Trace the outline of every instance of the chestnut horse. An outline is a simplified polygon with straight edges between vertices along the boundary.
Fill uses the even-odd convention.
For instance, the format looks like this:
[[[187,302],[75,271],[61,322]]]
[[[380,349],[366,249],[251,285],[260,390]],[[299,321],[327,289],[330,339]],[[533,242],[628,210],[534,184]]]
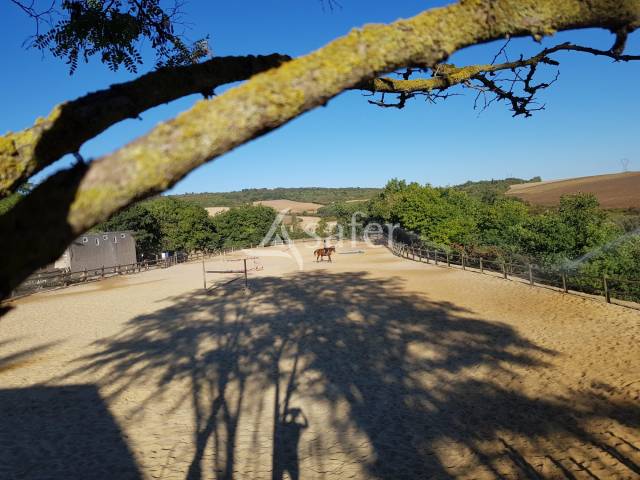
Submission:
[[[329,262],[332,262],[331,257],[332,253],[335,253],[335,249],[336,250],[334,246],[330,246],[330,247],[315,249],[314,254],[316,257],[316,261],[317,263],[320,259],[324,260],[324,256],[328,257]]]

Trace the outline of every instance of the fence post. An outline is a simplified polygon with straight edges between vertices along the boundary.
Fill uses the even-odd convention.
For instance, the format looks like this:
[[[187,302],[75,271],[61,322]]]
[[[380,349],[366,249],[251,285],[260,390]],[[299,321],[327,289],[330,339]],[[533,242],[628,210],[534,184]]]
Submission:
[[[480,272],[483,273],[484,273],[483,262],[483,261],[482,257],[479,257]]]
[[[502,262],[502,267],[503,275],[504,279],[507,279],[507,275],[506,266],[505,262]]]
[[[85,282],[87,281],[87,270],[85,266],[83,273],[82,281]]]
[[[461,261],[462,269],[465,270],[466,270],[465,265],[465,255],[463,252],[461,255]]]
[[[248,289],[248,285],[247,266],[247,258],[243,259],[244,267],[245,286],[245,289]]]
[[[450,267],[450,256],[448,250],[446,253],[446,257],[447,267]]]
[[[438,265],[438,250],[436,249],[434,249],[434,261],[435,265]]]
[[[205,264],[205,260],[203,255],[202,261],[202,265],[203,283],[203,287],[206,293],[206,277]]]
[[[568,293],[567,281],[566,274],[563,270],[561,273],[562,283],[562,285],[564,293]]]
[[[532,268],[532,264],[530,263],[528,264],[529,278],[529,282],[532,287],[534,284]]]
[[[608,286],[607,277],[605,273],[603,276],[603,283],[604,289],[605,299],[607,303],[611,303],[610,293],[609,290]]]
[[[429,252],[428,247],[426,250],[426,263],[428,264],[430,263]]]
[[[101,278],[104,278],[104,264],[101,269]]]

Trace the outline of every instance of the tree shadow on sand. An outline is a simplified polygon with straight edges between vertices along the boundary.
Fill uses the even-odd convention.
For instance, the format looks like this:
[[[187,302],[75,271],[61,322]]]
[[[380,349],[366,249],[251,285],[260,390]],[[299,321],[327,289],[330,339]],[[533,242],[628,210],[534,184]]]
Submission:
[[[125,480],[139,480],[143,478],[139,470],[135,459],[118,424],[109,411],[95,385],[33,386],[21,388],[0,388],[0,479],[73,480],[93,479],[98,480],[120,479]]]
[[[117,396],[141,381],[154,386],[147,399],[138,406],[142,410],[175,384],[186,385],[181,396],[172,400],[174,409],[189,401],[195,418],[194,447],[185,476],[190,479],[270,476],[277,480],[285,477],[318,478],[355,472],[367,478],[571,478],[587,472],[594,478],[631,478],[640,472],[637,461],[621,446],[623,441],[635,448],[637,441],[624,432],[640,427],[640,408],[631,402],[569,392],[562,398],[532,398],[519,391],[517,381],[524,371],[544,371],[554,355],[521,337],[510,326],[474,317],[473,313],[447,303],[429,302],[424,296],[406,293],[398,279],[372,279],[362,272],[338,273],[316,272],[252,279],[250,294],[233,285],[207,293],[200,291],[172,299],[172,306],[132,319],[118,336],[99,342],[97,354],[79,359],[79,371],[94,370]],[[254,438],[239,440],[239,424],[249,411],[253,423],[270,425],[271,431],[249,426]],[[327,405],[325,416],[318,418],[308,406]],[[342,458],[339,466],[332,466],[329,456]],[[336,438],[338,444],[327,444],[328,435]],[[272,413],[266,421],[261,414],[269,408]],[[205,457],[211,457],[213,465],[206,468]],[[253,459],[262,465],[248,465]]]

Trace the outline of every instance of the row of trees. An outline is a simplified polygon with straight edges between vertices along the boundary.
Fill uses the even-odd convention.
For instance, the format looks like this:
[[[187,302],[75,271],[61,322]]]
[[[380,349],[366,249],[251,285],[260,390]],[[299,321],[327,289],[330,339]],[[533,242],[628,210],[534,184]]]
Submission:
[[[397,223],[405,229],[417,233],[423,243],[439,248],[462,250],[469,254],[534,263],[543,267],[568,269],[596,275],[606,274],[640,278],[640,239],[634,217],[615,214],[601,209],[594,195],[582,194],[564,196],[557,207],[544,209],[531,207],[519,200],[501,195],[472,194],[457,188],[440,188],[394,179],[389,182],[381,193],[366,204],[339,204],[331,206],[341,228],[348,228],[354,213],[359,210],[357,229],[369,222]]]
[[[239,191],[206,193],[189,193],[175,196],[179,199],[191,201],[204,207],[227,206],[239,206],[257,201],[286,199],[293,201],[326,204],[333,202],[343,202],[353,200],[366,200],[379,193],[380,188],[363,188],[357,187],[335,188],[313,187],[302,187],[298,188],[274,188],[244,189]]]
[[[236,247],[259,243],[267,233],[276,216],[276,212],[269,207],[247,205],[233,208],[214,217],[210,217],[204,208],[193,203],[168,197],[161,197],[149,201],[138,203],[118,213],[108,220],[96,226],[94,230],[107,231],[129,230],[135,232],[137,254],[144,258],[149,258],[165,251],[210,251],[220,248]]]

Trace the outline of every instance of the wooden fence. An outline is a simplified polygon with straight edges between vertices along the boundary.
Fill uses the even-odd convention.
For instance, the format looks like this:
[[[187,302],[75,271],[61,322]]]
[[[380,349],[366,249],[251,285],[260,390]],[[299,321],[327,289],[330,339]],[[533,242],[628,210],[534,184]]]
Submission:
[[[144,260],[136,263],[76,271],[60,270],[36,273],[27,278],[22,284],[13,291],[9,299],[14,299],[42,291],[62,288],[77,284],[89,282],[120,275],[126,275],[161,268],[168,268],[180,263],[200,261],[222,255],[230,254],[245,248],[251,248],[260,246],[251,244],[245,247],[240,246],[214,250],[210,252],[180,253],[165,259]],[[295,242],[291,240],[289,242],[277,241],[272,242],[265,246],[276,246]],[[296,243],[303,243],[316,240],[305,240],[297,240]]]
[[[164,269],[182,263],[200,260],[233,252],[238,249],[225,249],[206,253],[200,252],[192,254],[179,254],[163,259],[146,260],[130,264],[126,264],[78,271],[58,270],[46,272],[40,272],[33,274],[12,292],[10,299],[14,299],[42,291],[62,288],[77,284],[95,281],[115,276],[132,274],[155,269]]]
[[[603,297],[607,303],[613,303],[613,299],[625,302],[621,305],[637,308],[640,297],[640,280],[623,278],[604,275],[600,277],[582,274],[574,271],[558,270],[541,267],[531,263],[508,262],[480,257],[469,256],[464,253],[454,252],[407,244],[393,240],[388,245],[393,253],[397,256],[419,262],[449,267],[454,267],[500,277],[505,279],[514,278],[527,282],[530,286],[538,286],[551,287],[565,293],[580,293]],[[632,301],[635,305],[627,303]]]
[[[160,268],[168,268],[176,263],[176,259],[147,260],[131,264],[120,265],[108,267],[102,267],[94,269],[86,269],[79,271],[58,270],[47,272],[42,272],[36,273],[27,278],[23,283],[12,292],[11,298],[16,298],[31,294],[40,291],[66,287],[75,284],[98,280],[119,275],[125,275]]]

